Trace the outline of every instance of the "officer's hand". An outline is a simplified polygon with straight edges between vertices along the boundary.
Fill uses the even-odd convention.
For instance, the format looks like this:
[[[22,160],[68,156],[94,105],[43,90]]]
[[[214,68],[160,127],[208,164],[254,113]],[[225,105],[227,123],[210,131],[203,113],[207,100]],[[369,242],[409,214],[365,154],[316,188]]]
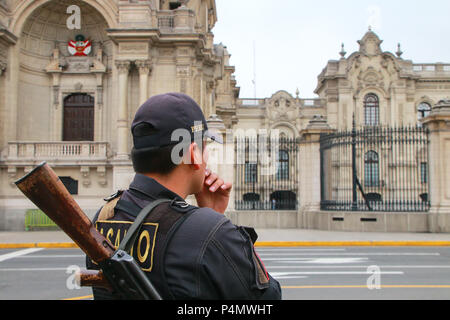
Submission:
[[[217,174],[213,173],[210,170],[206,170],[205,180],[202,191],[195,195],[197,203],[200,208],[210,208],[220,213],[224,214],[228,205],[230,194],[232,187],[232,183],[225,183]]]

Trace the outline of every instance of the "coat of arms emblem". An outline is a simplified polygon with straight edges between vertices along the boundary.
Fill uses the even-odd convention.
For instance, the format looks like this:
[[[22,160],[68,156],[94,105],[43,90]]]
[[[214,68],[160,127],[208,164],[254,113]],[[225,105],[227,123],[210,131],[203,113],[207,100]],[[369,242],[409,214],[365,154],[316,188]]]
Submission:
[[[92,48],[91,45],[91,41],[89,40],[85,40],[85,37],[82,35],[77,35],[74,42],[72,39],[68,44],[68,49],[69,53],[73,56],[86,56],[90,53]]]

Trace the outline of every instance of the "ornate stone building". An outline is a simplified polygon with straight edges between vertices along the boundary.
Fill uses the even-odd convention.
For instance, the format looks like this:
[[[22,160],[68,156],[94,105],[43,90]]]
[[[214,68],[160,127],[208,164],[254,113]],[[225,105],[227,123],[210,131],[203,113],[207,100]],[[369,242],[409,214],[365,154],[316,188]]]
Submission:
[[[172,1],[168,0],[109,0],[105,1],[87,0],[37,0],[2,0],[0,6],[0,228],[23,228],[23,210],[30,206],[18,192],[13,182],[42,161],[48,161],[71,190],[79,204],[90,214],[102,203],[100,199],[114,190],[127,185],[133,174],[129,155],[132,143],[129,127],[135,112],[143,101],[155,94],[174,91],[187,93],[201,105],[207,118],[218,113],[229,124],[234,121],[234,107],[239,90],[233,77],[234,68],[228,65],[229,55],[224,45],[214,45],[211,31],[217,20],[215,0]],[[80,50],[71,49],[69,41]]]
[[[235,68],[229,64],[230,55],[223,44],[214,44],[213,28],[217,20],[215,0],[0,0],[0,230],[19,230],[24,228],[25,212],[34,207],[15,187],[14,182],[42,161],[49,162],[84,210],[91,215],[103,204],[101,199],[118,189],[126,187],[133,175],[129,154],[131,149],[130,125],[136,109],[150,96],[171,91],[186,92],[200,104],[211,126],[224,130],[279,130],[281,134],[281,150],[277,156],[278,168],[270,177],[259,178],[261,168],[246,156],[244,165],[229,163],[217,166],[221,176],[234,182],[235,188],[228,214],[236,223],[267,227],[294,227],[349,230],[381,230],[382,226],[393,226],[383,231],[450,231],[450,185],[450,169],[443,159],[450,157],[442,149],[448,142],[448,108],[445,100],[450,98],[450,64],[417,64],[403,59],[400,46],[395,54],[382,51],[380,38],[370,30],[359,42],[361,49],[347,57],[343,47],[340,60],[330,60],[319,76],[315,99],[304,99],[281,90],[264,99],[241,99],[234,75]],[[332,170],[338,173],[350,170],[349,154],[331,163],[329,173],[325,172],[321,134],[352,130],[354,116],[356,129],[403,126],[421,126],[420,118],[431,128],[429,153],[426,160],[415,163],[399,160],[403,167],[422,171],[422,179],[430,177],[431,213],[418,215],[377,213],[378,222],[369,228],[354,221],[365,215],[352,215],[348,224],[337,226],[337,214],[320,208],[326,195],[337,201],[343,192],[348,192],[350,187],[342,183],[336,186],[328,180]],[[371,152],[365,164],[358,168],[361,180],[367,175],[372,180],[383,173]],[[367,152],[357,149],[356,158],[363,162]],[[381,191],[371,189],[372,197],[386,195]],[[392,188],[387,184],[373,184],[373,188]],[[390,151],[384,146],[385,150],[377,155],[381,158]],[[428,190],[420,195],[429,202]],[[230,150],[235,150],[235,141],[232,136]],[[392,162],[386,162],[389,168],[396,166]]]

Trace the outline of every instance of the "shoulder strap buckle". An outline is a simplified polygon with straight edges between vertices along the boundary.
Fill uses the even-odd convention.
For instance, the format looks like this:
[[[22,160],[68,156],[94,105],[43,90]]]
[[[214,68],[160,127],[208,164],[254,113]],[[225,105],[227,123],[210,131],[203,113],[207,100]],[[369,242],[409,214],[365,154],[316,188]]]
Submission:
[[[109,202],[117,198],[122,195],[124,191],[122,190],[118,190],[117,192],[113,194],[106,198],[104,198],[104,201]]]

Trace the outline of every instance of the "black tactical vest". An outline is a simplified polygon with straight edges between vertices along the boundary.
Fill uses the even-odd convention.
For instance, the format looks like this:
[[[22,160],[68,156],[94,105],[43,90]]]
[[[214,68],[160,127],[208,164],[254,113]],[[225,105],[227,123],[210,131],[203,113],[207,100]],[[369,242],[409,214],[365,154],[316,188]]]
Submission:
[[[172,237],[179,227],[185,220],[196,208],[187,204],[186,202],[173,200],[173,201],[163,203],[154,208],[143,222],[142,226],[138,232],[136,239],[129,253],[141,267],[148,277],[163,299],[174,299],[167,284],[164,269],[164,262],[166,249]],[[132,202],[123,199],[128,198],[126,193],[121,199],[108,199],[112,201],[116,200],[113,217],[108,219],[102,220],[102,212],[95,223],[96,229],[108,239],[117,249],[140,212],[142,209]],[[105,290],[101,289],[94,289],[94,299],[115,299],[116,297]],[[96,269],[99,267],[94,265],[91,267]]]

